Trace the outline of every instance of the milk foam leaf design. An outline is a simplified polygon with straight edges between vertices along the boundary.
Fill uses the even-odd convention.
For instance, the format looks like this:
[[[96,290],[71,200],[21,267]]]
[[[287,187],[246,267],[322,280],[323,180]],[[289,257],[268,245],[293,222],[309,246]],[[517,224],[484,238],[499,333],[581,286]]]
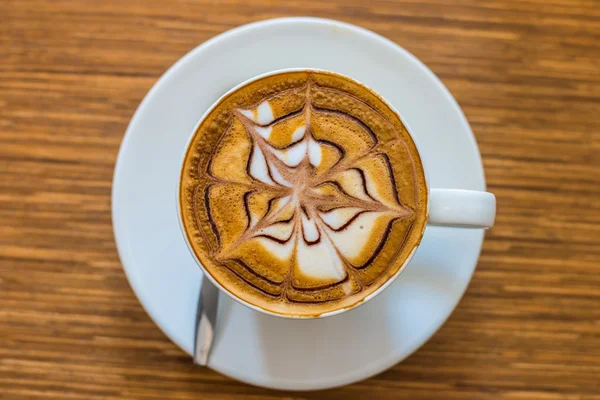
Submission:
[[[280,273],[262,277],[270,283],[280,280],[287,282],[296,290],[311,290],[328,287],[347,281],[350,275],[357,281],[356,271],[366,267],[377,256],[389,234],[394,221],[410,217],[411,210],[402,206],[395,191],[394,173],[387,155],[376,150],[376,141],[362,123],[340,113],[312,107],[310,82],[303,90],[305,96],[302,108],[287,115],[279,115],[268,99],[251,109],[237,109],[221,147],[226,148],[229,140],[244,141],[242,148],[248,148],[239,157],[231,156],[213,159],[211,166],[214,171],[226,171],[232,179],[220,174],[220,179],[233,185],[251,183],[245,193],[235,198],[245,212],[244,230],[236,229],[237,238],[221,248],[218,255],[221,260],[234,260],[250,269],[267,259]],[[342,119],[348,136],[337,137],[326,132]],[[317,132],[313,131],[311,123],[313,117],[318,125]],[[344,291],[356,290],[352,285],[346,285]],[[261,257],[248,256],[259,252]],[[226,220],[226,216],[212,218]]]

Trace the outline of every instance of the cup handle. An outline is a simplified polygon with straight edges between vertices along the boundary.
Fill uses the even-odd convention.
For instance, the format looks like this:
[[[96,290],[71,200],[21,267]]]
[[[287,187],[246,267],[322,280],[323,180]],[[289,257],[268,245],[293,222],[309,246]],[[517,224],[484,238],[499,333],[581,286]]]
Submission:
[[[435,225],[474,228],[489,228],[493,226],[496,212],[496,201],[495,197],[492,193],[481,191],[453,189],[430,189],[429,216],[428,224]]]

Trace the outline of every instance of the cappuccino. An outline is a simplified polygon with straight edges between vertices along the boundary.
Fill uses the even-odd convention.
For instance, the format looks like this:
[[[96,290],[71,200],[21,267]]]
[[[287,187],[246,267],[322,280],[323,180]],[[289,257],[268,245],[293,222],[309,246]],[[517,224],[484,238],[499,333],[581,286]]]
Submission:
[[[294,71],[259,78],[228,94],[216,104],[197,127],[186,153],[180,179],[180,207],[184,230],[193,251],[208,273],[226,290],[241,300],[270,312],[287,316],[312,317],[355,306],[397,274],[420,242],[427,218],[427,190],[423,168],[415,145],[399,117],[376,93],[349,78],[328,72]]]

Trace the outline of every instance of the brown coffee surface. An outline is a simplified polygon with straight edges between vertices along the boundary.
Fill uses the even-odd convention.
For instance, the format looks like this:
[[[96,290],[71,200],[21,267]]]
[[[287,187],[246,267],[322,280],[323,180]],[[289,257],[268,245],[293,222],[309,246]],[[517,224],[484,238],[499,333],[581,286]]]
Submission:
[[[423,168],[416,147],[400,119],[376,93],[351,79],[327,72],[301,71],[281,73],[258,79],[227,95],[211,110],[196,130],[187,150],[181,174],[180,191],[181,219],[192,250],[208,272],[220,285],[240,299],[268,311],[289,316],[315,316],[355,305],[374,292],[399,272],[420,241],[426,222],[427,192]]]

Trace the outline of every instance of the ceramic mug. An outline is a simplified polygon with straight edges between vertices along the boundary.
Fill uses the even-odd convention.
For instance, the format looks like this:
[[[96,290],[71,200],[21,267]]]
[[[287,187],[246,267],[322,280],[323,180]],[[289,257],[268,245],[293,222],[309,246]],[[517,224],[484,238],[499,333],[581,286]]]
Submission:
[[[418,139],[413,133],[410,127],[395,107],[378,94],[379,98],[395,113],[405,126],[416,147],[425,172],[425,178],[428,194],[427,217],[427,225],[485,229],[492,227],[494,223],[496,211],[496,203],[495,196],[491,193],[482,191],[446,188],[431,188],[429,184],[426,161],[419,150]],[[416,246],[395,274],[391,277],[378,289],[357,303],[348,307],[315,316],[299,317],[271,312],[249,303],[230,292],[216,281],[206,270],[196,256],[190,243],[181,218],[180,188],[177,186],[177,211],[181,231],[189,250],[205,276],[209,278],[216,287],[236,301],[254,310],[279,317],[308,318],[319,318],[339,314],[357,307],[375,297],[397,279],[400,274],[411,260],[418,246]],[[254,81],[273,75],[289,72],[307,71],[335,73],[368,88],[366,85],[352,78],[336,72],[309,68],[289,68],[269,72],[256,76],[241,83],[231,89],[212,104],[195,126],[185,147],[180,166],[182,170],[187,151],[198,128],[207,115],[229,94]],[[369,88],[373,93],[377,92]]]

